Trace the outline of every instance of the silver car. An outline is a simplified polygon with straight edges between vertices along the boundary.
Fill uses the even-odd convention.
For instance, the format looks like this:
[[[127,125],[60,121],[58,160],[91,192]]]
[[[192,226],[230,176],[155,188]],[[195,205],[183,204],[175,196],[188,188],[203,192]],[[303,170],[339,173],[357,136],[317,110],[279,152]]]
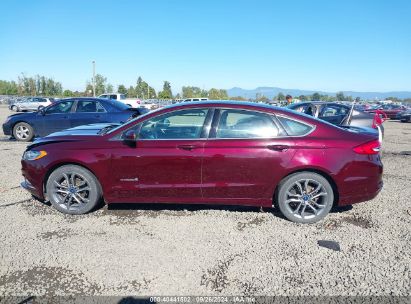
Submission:
[[[10,109],[16,112],[27,111],[36,111],[53,103],[54,100],[52,98],[40,97],[30,97],[23,99],[14,103],[9,106]]]

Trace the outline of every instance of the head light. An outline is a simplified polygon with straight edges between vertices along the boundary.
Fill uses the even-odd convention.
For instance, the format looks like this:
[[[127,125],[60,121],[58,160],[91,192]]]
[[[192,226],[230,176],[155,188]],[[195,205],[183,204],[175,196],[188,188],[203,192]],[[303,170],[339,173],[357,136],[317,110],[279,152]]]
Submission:
[[[47,155],[47,152],[43,150],[39,151],[28,150],[30,151],[26,151],[23,155],[23,160],[36,160],[41,158]]]

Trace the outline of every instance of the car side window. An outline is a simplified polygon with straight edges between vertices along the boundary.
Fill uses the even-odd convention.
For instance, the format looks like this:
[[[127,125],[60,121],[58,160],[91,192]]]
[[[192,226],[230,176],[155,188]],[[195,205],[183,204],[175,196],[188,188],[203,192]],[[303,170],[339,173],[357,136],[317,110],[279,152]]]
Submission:
[[[96,102],[96,109],[98,113],[102,113],[106,112],[106,110],[104,106],[99,102]]]
[[[302,136],[308,134],[313,128],[313,127],[304,123],[285,117],[281,116],[277,116],[278,119],[286,131],[288,135],[293,136]]]
[[[221,110],[220,119],[216,134],[216,138],[269,138],[278,136],[279,131],[272,119],[269,115],[262,113],[249,111],[230,109],[225,110]]]
[[[79,102],[78,100],[76,112],[79,113],[92,113],[97,112],[96,106],[96,102],[94,101],[84,100],[80,100]]]
[[[344,115],[348,113],[348,109],[344,108],[346,107],[341,107],[333,105],[328,105],[323,108],[321,115],[323,117],[327,117],[340,115]]]
[[[143,123],[140,130],[139,139],[193,139],[200,138],[204,123],[209,109],[189,109],[187,110],[181,110],[150,118]]]
[[[117,95],[110,95],[110,99],[115,100],[117,100]]]
[[[71,108],[73,104],[73,101],[62,101],[64,102],[60,102],[49,107],[47,109],[46,113],[49,114],[68,113],[71,111]]]

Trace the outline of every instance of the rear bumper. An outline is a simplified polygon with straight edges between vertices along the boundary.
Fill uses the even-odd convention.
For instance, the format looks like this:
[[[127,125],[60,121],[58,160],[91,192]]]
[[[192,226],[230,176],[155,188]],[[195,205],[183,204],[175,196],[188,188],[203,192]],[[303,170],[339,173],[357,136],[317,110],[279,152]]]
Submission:
[[[377,189],[368,189],[362,193],[361,194],[348,196],[340,197],[338,204],[338,206],[345,206],[368,201],[374,199],[379,193],[382,190],[383,186],[383,181],[381,180],[378,184],[376,188]]]

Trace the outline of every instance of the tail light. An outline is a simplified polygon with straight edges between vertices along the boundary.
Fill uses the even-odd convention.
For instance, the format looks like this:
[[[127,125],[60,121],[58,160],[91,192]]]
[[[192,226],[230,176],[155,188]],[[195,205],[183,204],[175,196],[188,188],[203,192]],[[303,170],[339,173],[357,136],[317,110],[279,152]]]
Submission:
[[[370,155],[374,155],[379,153],[381,148],[381,143],[378,141],[380,140],[372,140],[374,141],[367,142],[358,146],[354,147],[353,150],[355,153],[360,154]]]
[[[383,122],[387,119],[387,115],[383,111],[377,110],[374,115],[372,126],[372,128],[376,128],[375,129],[379,126],[383,124]]]

